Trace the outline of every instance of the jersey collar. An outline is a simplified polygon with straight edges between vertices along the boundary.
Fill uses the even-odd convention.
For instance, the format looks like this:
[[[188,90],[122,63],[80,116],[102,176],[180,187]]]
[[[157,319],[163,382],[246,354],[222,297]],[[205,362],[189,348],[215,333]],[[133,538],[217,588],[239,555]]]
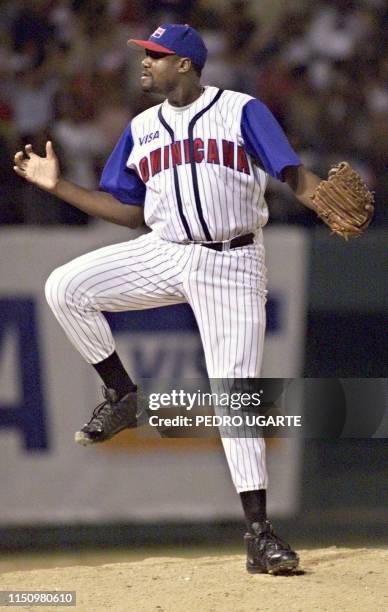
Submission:
[[[208,96],[210,87],[208,86],[204,86],[203,91],[199,97],[191,103],[185,106],[181,107],[174,106],[169,103],[167,99],[163,102],[163,109],[173,112],[177,113],[181,113],[187,110],[194,108],[198,105],[206,101]]]

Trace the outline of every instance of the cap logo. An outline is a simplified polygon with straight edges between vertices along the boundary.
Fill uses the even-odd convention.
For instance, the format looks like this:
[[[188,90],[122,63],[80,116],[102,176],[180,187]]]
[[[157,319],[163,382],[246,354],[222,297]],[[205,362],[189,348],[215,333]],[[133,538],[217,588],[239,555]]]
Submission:
[[[158,27],[151,36],[154,38],[159,38],[164,34],[166,30],[164,28],[160,27]]]

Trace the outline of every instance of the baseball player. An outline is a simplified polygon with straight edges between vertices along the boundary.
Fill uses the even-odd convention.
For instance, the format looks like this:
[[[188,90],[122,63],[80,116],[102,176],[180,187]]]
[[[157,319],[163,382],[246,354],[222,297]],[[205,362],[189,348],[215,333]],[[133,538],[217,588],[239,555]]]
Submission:
[[[163,94],[165,100],[135,117],[127,127],[105,165],[98,191],[84,189],[61,178],[58,161],[51,142],[47,142],[45,158],[38,156],[29,145],[15,156],[15,170],[20,176],[89,214],[132,229],[144,223],[153,231],[134,240],[105,247],[77,258],[53,272],[46,283],[46,296],[51,309],[70,340],[86,361],[94,367],[104,383],[104,401],[94,411],[90,420],[76,435],[76,441],[85,445],[107,440],[124,428],[137,427],[137,389],[116,352],[112,333],[102,312],[135,310],[188,302],[195,315],[204,349],[209,379],[246,379],[260,376],[265,328],[266,273],[262,229],[267,222],[268,212],[264,196],[268,175],[287,183],[303,204],[318,211],[318,200],[325,199],[321,179],[305,168],[271,113],[261,102],[245,94],[201,85],[200,76],[207,57],[207,50],[199,33],[188,25],[167,24],[158,27],[148,40],[130,40],[130,44],[145,49],[141,78],[142,91]],[[247,523],[247,568],[250,573],[292,571],[298,564],[298,555],[275,534],[266,516],[267,477],[264,440],[258,437],[224,437],[222,441],[234,485],[241,499]]]

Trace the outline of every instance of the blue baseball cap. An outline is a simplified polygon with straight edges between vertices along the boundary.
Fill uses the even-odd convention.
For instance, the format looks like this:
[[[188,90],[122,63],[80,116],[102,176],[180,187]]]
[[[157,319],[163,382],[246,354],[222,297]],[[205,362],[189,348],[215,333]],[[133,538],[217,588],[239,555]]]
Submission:
[[[190,58],[192,62],[201,68],[204,66],[207,56],[207,49],[200,35],[195,29],[188,25],[176,24],[163,24],[156,29],[147,40],[141,40],[129,39],[128,44],[136,45],[151,51]]]

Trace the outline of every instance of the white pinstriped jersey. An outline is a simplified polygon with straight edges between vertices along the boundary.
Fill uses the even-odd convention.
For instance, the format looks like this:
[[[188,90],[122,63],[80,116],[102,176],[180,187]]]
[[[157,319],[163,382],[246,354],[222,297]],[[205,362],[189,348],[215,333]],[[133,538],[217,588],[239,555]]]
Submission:
[[[187,239],[183,220],[179,214],[178,194],[174,184],[174,173],[170,167],[176,162],[182,209],[193,240],[224,240],[246,233],[267,222],[268,213],[264,198],[267,176],[245,153],[240,128],[241,113],[244,104],[250,99],[247,95],[224,92],[208,111],[198,118],[193,127],[194,160],[198,195],[205,224],[201,225],[195,190],[195,178],[189,159],[189,122],[210,104],[218,92],[217,88],[208,86],[202,96],[187,108],[172,107],[166,100],[162,105],[149,109],[137,117],[131,124],[134,146],[127,165],[137,170],[146,183],[145,216],[147,224],[163,238],[180,242]],[[159,112],[174,134],[174,145],[170,134],[160,121]],[[141,144],[142,140],[150,133],[152,140]],[[210,239],[206,234],[206,225],[210,233]]]
[[[248,95],[207,86],[199,98],[186,107],[174,107],[166,101],[146,110],[133,119],[108,161],[102,176],[100,187],[126,203],[144,204],[145,223],[162,238],[173,242],[226,240],[254,231],[267,223],[268,211],[264,197],[268,174],[281,178],[281,172],[286,165],[299,165],[299,161],[272,115],[264,105]]]

